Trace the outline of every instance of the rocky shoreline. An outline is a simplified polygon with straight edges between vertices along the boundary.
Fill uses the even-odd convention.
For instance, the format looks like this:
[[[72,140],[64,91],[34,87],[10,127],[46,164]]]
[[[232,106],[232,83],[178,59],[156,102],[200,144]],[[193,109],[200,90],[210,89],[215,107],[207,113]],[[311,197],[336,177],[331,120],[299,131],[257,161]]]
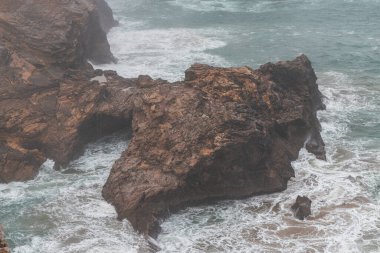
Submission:
[[[103,197],[115,206],[119,219],[127,218],[137,231],[154,236],[158,235],[160,219],[172,212],[187,206],[212,200],[238,198],[285,190],[288,180],[295,175],[290,162],[297,159],[299,150],[306,145],[307,150],[321,159],[325,159],[324,143],[320,135],[320,125],[315,113],[325,108],[316,82],[317,78],[307,57],[303,55],[293,60],[266,64],[255,70],[248,67],[228,68],[218,68],[196,63],[186,71],[184,81],[172,83],[160,79],[154,80],[147,76],[126,79],[119,76],[113,71],[94,70],[87,60],[99,63],[114,61],[105,33],[117,23],[112,16],[112,12],[103,0],[65,1],[36,0],[31,3],[20,0],[3,0],[0,6],[0,182],[22,181],[34,178],[45,159],[53,159],[58,170],[80,154],[86,143],[121,129],[130,129],[132,137],[128,148],[114,164],[110,175],[103,189]]]

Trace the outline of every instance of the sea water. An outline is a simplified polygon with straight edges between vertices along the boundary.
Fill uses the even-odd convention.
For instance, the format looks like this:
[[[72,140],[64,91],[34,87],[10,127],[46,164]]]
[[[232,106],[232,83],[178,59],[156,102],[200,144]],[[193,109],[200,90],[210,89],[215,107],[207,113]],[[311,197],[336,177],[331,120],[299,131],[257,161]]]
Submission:
[[[194,62],[206,63],[217,66],[238,66],[247,65],[255,68],[266,62],[291,59],[302,53],[309,57],[317,74],[319,87],[323,94],[327,110],[318,113],[327,150],[327,161],[319,161],[302,149],[299,159],[292,163],[297,176],[289,181],[288,189],[280,193],[252,197],[244,200],[222,201],[216,204],[191,207],[169,217],[162,225],[163,230],[157,240],[163,252],[323,252],[380,252],[380,16],[380,0],[132,0],[107,0],[121,24],[112,29],[109,36],[112,51],[119,60],[117,64],[97,66],[106,69],[113,69],[125,77],[135,77],[141,73],[171,81],[182,80],[186,69]],[[13,252],[142,252],[149,252],[145,238],[135,233],[127,221],[117,221],[114,209],[101,198],[101,191],[113,162],[127,146],[128,142],[123,132],[88,145],[85,154],[62,171],[53,171],[51,160],[45,163],[36,179],[25,183],[0,184],[0,221],[5,227]],[[297,221],[289,209],[298,194],[308,196],[312,201],[312,215],[304,221]]]

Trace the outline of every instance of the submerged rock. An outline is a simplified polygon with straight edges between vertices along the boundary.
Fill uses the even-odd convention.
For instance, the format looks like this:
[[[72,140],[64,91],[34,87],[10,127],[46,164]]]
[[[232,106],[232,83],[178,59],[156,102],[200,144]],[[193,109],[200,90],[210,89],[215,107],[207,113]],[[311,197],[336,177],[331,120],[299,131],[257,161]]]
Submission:
[[[7,242],[5,240],[5,236],[4,231],[2,226],[0,224],[0,253],[10,253],[10,250],[9,250]]]
[[[307,197],[303,196],[297,196],[296,202],[291,206],[292,211],[293,211],[295,216],[299,219],[302,220],[311,214],[311,205],[312,201]]]
[[[229,68],[218,68],[196,63],[188,69],[183,82],[169,83],[162,79],[154,80],[147,75],[132,79],[120,78],[115,71],[93,70],[86,60],[112,61],[107,40],[101,28],[98,11],[94,0],[75,1],[41,0],[32,1],[4,0],[0,2],[0,35],[1,54],[8,57],[0,66],[0,182],[32,179],[47,158],[54,160],[57,168],[67,165],[70,160],[79,155],[84,145],[90,141],[120,129],[129,128],[133,134],[128,148],[114,165],[103,190],[103,197],[114,205],[120,219],[127,218],[136,230],[154,236],[159,232],[159,220],[170,212],[190,205],[216,199],[237,198],[285,190],[288,180],[295,175],[290,162],[297,159],[299,151],[304,145],[319,158],[324,158],[325,152],[316,111],[324,108],[310,61],[303,55],[291,61],[265,64],[255,71],[249,67]]]

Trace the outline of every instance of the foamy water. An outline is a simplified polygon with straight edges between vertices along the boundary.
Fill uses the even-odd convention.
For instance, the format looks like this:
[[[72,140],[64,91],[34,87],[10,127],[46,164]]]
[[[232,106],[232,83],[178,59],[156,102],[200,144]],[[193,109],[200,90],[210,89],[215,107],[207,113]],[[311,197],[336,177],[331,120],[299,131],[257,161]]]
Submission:
[[[380,2],[376,0],[347,1],[309,0],[258,1],[234,0],[173,0],[167,1],[145,0],[108,0],[121,25],[111,30],[109,37],[112,51],[119,60],[118,64],[102,65],[97,67],[117,70],[122,76],[131,77],[144,74],[173,81],[183,79],[183,72],[194,62],[223,66],[249,65],[255,67],[266,62],[293,58],[300,53],[306,53],[312,61],[319,79],[320,89],[325,96],[327,110],[317,113],[323,128],[322,134],[326,144],[327,161],[319,161],[302,149],[299,159],[293,163],[296,174],[284,192],[238,200],[223,201],[216,204],[188,208],[172,216],[162,224],[163,231],[157,239],[164,252],[303,252],[380,252],[380,61],[380,39],[378,30]],[[51,162],[47,162],[36,179],[28,182],[0,185],[0,221],[4,226],[14,252],[24,253],[51,252],[149,252],[146,240],[135,233],[127,221],[117,221],[114,209],[101,198],[101,191],[113,163],[127,146],[126,134],[118,134],[89,145],[84,155],[63,171],[53,171]],[[297,195],[307,195],[312,201],[312,215],[304,221],[297,221],[289,210]]]
[[[190,9],[194,11],[211,12],[217,11],[236,12],[264,13],[272,11],[281,8],[290,9],[300,4],[300,3],[305,4],[309,7],[315,4],[319,0],[308,0],[304,1],[296,0],[291,0],[285,1],[279,0],[253,1],[237,0],[233,1],[227,0],[210,0],[206,1],[198,0],[171,0],[173,1],[168,1],[170,4],[181,7],[181,8]]]
[[[354,88],[345,74],[334,72],[320,73],[320,89],[326,97],[325,102],[329,110],[318,113],[323,129],[323,137],[327,145],[327,161],[319,161],[302,149],[299,159],[292,163],[297,175],[289,182],[288,189],[280,193],[253,197],[247,200],[225,201],[213,206],[203,206],[195,208],[189,208],[171,217],[163,224],[164,232],[158,239],[166,252],[340,252],[379,252],[380,220],[380,203],[373,190],[379,182],[375,175],[378,175],[380,161],[377,151],[370,152],[364,147],[365,141],[348,141],[350,117],[359,110],[374,107],[371,102],[360,96],[360,88]],[[299,221],[293,217],[290,208],[298,194],[308,196],[312,201],[312,216],[303,221]]]
[[[135,77],[142,74],[148,74],[154,78],[161,78],[171,81],[175,81],[183,78],[185,70],[192,64],[196,62],[206,62],[214,65],[221,66],[227,63],[223,58],[215,55],[211,55],[204,51],[224,47],[226,43],[214,37],[210,36],[210,33],[217,33],[217,31],[209,31],[202,29],[172,28],[173,29],[150,29],[144,30],[126,29],[127,26],[121,26],[113,29],[109,35],[112,50],[118,60],[118,64],[106,64],[99,67],[105,69],[114,69],[121,75],[125,77]],[[208,36],[203,35],[208,33]]]
[[[104,201],[101,195],[101,190],[113,163],[127,147],[126,133],[120,133],[102,139],[87,146],[85,153],[78,159],[70,163],[68,167],[62,171],[54,171],[52,161],[48,161],[42,166],[41,171],[36,179],[25,183],[0,184],[0,199],[1,205],[0,214],[1,220],[5,227],[14,253],[28,253],[47,252],[51,253],[98,252],[138,252],[145,247],[145,240],[133,232],[131,226],[125,221],[121,222],[116,219],[116,213],[113,207]]]

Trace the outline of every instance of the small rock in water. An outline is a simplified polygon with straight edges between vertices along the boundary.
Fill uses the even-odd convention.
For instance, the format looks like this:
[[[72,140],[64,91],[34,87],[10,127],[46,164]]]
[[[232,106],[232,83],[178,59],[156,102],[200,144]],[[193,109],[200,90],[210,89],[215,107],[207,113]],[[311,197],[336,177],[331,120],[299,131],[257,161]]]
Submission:
[[[311,205],[312,201],[307,197],[303,196],[297,196],[296,202],[291,206],[292,211],[293,209],[294,214],[298,219],[303,220],[305,220],[303,219],[311,214]]]

